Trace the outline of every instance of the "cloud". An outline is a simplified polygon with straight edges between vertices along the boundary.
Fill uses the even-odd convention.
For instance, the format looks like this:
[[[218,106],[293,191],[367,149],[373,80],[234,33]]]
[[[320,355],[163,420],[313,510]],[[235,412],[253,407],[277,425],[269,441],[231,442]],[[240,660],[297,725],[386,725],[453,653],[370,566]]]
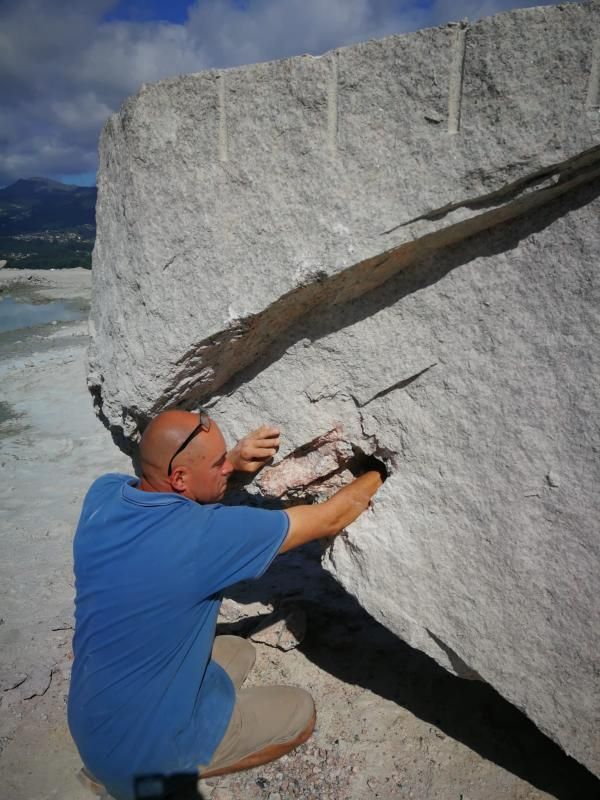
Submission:
[[[95,170],[97,141],[103,122],[142,83],[213,67],[224,67],[304,53],[318,54],[353,42],[411,30],[467,16],[472,19],[514,6],[520,0],[432,0],[428,5],[421,0],[255,0],[198,0],[190,6],[187,23],[103,21],[116,0],[87,0],[78,4],[68,0],[0,0],[0,185],[31,175],[55,176],[88,172]],[[519,5],[536,5],[526,0]]]
[[[190,35],[200,48],[205,49],[211,63],[217,66],[229,66],[282,57],[300,53],[320,54],[330,49],[354,42],[415,29],[426,20],[426,13],[415,3],[397,3],[386,0],[329,0],[325,3],[320,0],[249,0],[245,11],[226,3],[200,3],[190,11],[188,26]]]
[[[459,20],[465,18],[471,21],[475,21],[479,19],[516,8],[528,8],[543,5],[549,5],[556,4],[545,0],[435,0],[431,8],[431,23],[436,25],[450,19]]]
[[[170,75],[202,69],[205,65],[199,60],[184,26],[159,23],[100,23],[102,16],[113,3],[106,0],[89,0],[80,4],[51,0],[26,0],[6,7],[1,5],[0,38],[0,185],[31,175],[55,175],[95,171],[97,140],[103,123],[128,95],[136,91],[142,82],[149,82]]]

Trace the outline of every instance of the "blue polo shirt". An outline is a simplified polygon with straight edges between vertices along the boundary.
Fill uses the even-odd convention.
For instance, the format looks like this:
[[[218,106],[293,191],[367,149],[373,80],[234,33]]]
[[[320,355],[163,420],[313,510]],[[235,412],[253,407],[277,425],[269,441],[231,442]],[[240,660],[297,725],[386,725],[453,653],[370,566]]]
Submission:
[[[289,522],[286,512],[216,504],[200,505],[176,494],[143,492],[137,488],[137,479],[121,474],[108,474],[95,481],[85,498],[74,542],[74,567],[76,581],[74,655],[68,706],[69,727],[85,765],[118,800],[134,797],[134,776],[196,772],[199,765],[208,763],[227,729],[235,699],[235,689],[226,672],[210,658],[222,590],[238,581],[259,577],[274,559],[287,533]]]

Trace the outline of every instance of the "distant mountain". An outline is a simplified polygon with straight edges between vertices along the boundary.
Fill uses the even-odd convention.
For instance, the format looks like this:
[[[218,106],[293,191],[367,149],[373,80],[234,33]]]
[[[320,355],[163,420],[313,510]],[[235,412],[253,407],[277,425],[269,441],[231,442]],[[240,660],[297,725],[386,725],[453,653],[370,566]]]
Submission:
[[[39,268],[85,266],[91,266],[91,253],[95,237],[95,218],[96,188],[73,186],[42,177],[34,177],[20,180],[0,190],[0,260],[6,260],[9,266]]]
[[[44,178],[35,177],[20,180],[0,190],[0,236],[48,230],[71,228],[83,225],[95,225],[96,188],[73,186]]]

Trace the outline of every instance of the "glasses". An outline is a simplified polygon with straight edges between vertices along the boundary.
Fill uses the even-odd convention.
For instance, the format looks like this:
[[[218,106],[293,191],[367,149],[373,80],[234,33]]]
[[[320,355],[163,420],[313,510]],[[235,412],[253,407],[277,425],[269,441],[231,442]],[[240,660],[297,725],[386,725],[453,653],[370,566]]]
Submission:
[[[192,431],[175,452],[171,458],[168,466],[167,475],[170,476],[172,471],[172,462],[188,445],[194,438],[197,435],[202,431],[208,432],[210,429],[211,421],[207,412],[201,408],[197,410],[200,419],[199,423]]]

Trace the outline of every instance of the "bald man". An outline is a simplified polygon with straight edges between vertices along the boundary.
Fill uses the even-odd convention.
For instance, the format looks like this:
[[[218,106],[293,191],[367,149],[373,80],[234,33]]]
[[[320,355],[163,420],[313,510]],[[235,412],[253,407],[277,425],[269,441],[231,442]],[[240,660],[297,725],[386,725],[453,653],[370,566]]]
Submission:
[[[93,484],[85,498],[74,542],[74,566],[76,581],[74,656],[68,707],[69,726],[90,779],[102,785],[118,800],[165,794],[175,776],[210,777],[256,766],[278,758],[310,738],[316,720],[312,697],[301,688],[286,686],[241,688],[254,662],[255,650],[246,639],[214,635],[223,590],[235,583],[262,575],[277,554],[321,537],[335,535],[359,516],[381,484],[380,472],[366,472],[324,503],[278,511],[221,505],[232,472],[254,473],[278,452],[279,430],[264,425],[228,451],[219,426],[204,412],[166,411],[150,422],[141,438],[139,455],[141,479],[119,474],[104,475]]]

